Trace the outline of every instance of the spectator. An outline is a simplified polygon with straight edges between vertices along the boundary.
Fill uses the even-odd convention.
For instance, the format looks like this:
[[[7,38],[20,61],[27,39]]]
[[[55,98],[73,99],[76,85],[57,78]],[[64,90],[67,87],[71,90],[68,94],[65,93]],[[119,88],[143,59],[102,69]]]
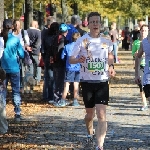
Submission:
[[[29,52],[31,58],[33,63],[30,65],[29,66],[30,73],[33,74],[37,84],[40,82],[41,78],[41,67],[39,67],[39,65],[41,57],[40,49],[41,47],[41,32],[38,28],[38,22],[36,21],[32,21],[31,26],[28,30],[27,28],[27,32],[29,36],[30,42],[30,46],[32,49],[33,50]]]
[[[13,21],[13,30],[12,34],[19,39],[21,44],[23,48],[29,51],[31,51],[31,47],[29,47],[30,43],[29,42],[29,38],[28,34],[26,30],[21,29],[20,22],[20,21],[16,19],[16,20]],[[20,61],[20,78],[21,76],[20,81],[20,88],[21,88],[20,90],[23,94],[24,92],[24,79],[25,73],[24,75],[25,71],[25,64],[22,59],[18,60]]]
[[[79,28],[77,26],[79,25],[80,21],[81,21],[79,16],[77,15],[73,15],[71,18],[71,24],[67,26],[71,27],[70,28],[68,31],[68,33],[66,37],[66,38],[70,44],[72,41],[72,37],[73,33],[80,32],[75,28]],[[69,90],[70,88],[70,95],[74,94],[73,93],[73,85],[71,82],[70,86]]]
[[[80,36],[84,36],[82,35],[86,34],[86,31],[82,29],[82,21],[80,21],[78,25],[77,24],[76,28],[80,34]]]
[[[6,80],[4,81],[4,85],[5,85],[7,89],[8,82],[10,79],[12,90],[12,99],[14,107],[15,115],[15,119],[16,121],[20,121],[21,117],[21,111],[20,107],[21,103],[20,90],[20,68],[19,64],[18,59],[23,58],[24,58],[24,48],[23,50],[21,43],[20,45],[20,40],[12,35],[12,21],[9,19],[5,19],[3,23],[3,29],[2,36],[4,40],[4,51],[1,60],[1,64],[2,68],[6,71]],[[6,100],[6,97],[5,98]]]
[[[118,39],[119,37],[118,32],[116,28],[116,24],[114,21],[111,26],[111,30],[109,32],[110,37],[111,35],[111,39],[113,43],[113,49],[114,57],[114,61],[115,63],[119,63],[118,58]]]
[[[59,28],[59,24],[57,22],[53,22],[48,30],[47,30],[48,32],[47,37],[46,35],[43,39],[42,46],[44,50],[44,54],[43,56],[45,65],[44,72],[44,77],[43,94],[43,98],[45,101],[49,101],[49,103],[54,103],[54,92],[53,94],[54,89],[54,85],[53,70],[53,66],[51,62],[50,64],[50,54],[52,53],[52,49],[53,41],[54,37],[58,34]]]
[[[72,106],[79,106],[78,100],[76,99],[78,99],[78,95],[79,81],[80,69],[80,65],[79,63],[75,64],[70,64],[69,61],[69,57],[70,57],[76,40],[80,37],[80,33],[74,33],[72,37],[73,38],[73,42],[66,45],[62,53],[62,59],[65,59],[66,57],[66,66],[65,77],[64,90],[63,92],[61,101],[65,104],[65,100],[67,95],[68,89],[69,91],[69,85],[71,81],[74,85],[74,97]],[[64,104],[63,106],[65,106]]]
[[[56,97],[57,95],[57,99],[55,99],[55,101],[54,106],[59,107],[66,105],[69,105],[66,103],[62,103],[61,98],[62,98],[62,94],[64,86],[65,70],[65,60],[62,60],[61,58],[62,50],[63,50],[65,45],[69,43],[68,42],[66,38],[68,31],[70,28],[69,26],[63,23],[61,25],[60,23],[59,30],[59,36],[58,34],[54,40],[53,52],[51,56],[52,56],[53,60],[53,64],[54,80],[55,86],[54,93],[55,91],[54,96]]]
[[[49,16],[48,18],[47,16],[46,23],[46,24],[44,28],[41,32],[41,39],[45,38],[44,37],[44,35],[45,37],[48,32],[47,30],[49,29],[51,24],[54,22],[56,22],[56,20],[53,16]]]
[[[130,36],[129,27],[125,27],[124,36],[124,45],[125,51],[128,51],[129,50],[130,40]]]
[[[56,26],[56,28],[53,26],[52,29],[49,28],[51,28],[51,24],[55,22],[56,22],[55,18],[51,16],[47,18],[47,24],[43,30],[42,29],[41,36],[42,41],[41,48],[41,54],[45,64],[44,69],[44,77],[43,92],[43,100],[51,102],[53,102],[53,97],[51,93],[51,89],[52,90],[54,89],[50,86],[49,85],[53,84],[53,72],[52,68],[47,66],[47,58],[44,58],[48,55],[46,55],[47,49],[46,43],[49,44],[45,41],[47,41],[46,37],[51,38],[51,36],[56,34],[56,31],[57,25]],[[53,25],[56,25],[54,23]],[[54,32],[53,30],[54,28]],[[56,24],[59,24],[57,23]]]
[[[68,31],[68,33],[66,37],[66,38],[70,44],[72,41],[72,37],[73,33],[78,32],[78,30],[76,28],[80,21],[80,20],[79,16],[75,15],[74,14],[71,18],[71,24],[67,26],[71,27],[70,28]]]
[[[135,25],[134,28],[133,32],[132,30],[130,37],[131,36],[133,42],[138,39],[140,33],[139,29],[140,30],[139,26],[137,25]]]
[[[85,27],[89,26],[88,25],[87,17],[85,17],[85,18],[82,22],[82,26]]]

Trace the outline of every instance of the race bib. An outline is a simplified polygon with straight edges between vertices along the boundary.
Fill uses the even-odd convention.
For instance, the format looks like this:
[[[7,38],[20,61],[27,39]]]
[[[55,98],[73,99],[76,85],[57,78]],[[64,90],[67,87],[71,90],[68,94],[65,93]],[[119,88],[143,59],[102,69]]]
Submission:
[[[92,72],[99,71],[104,71],[104,62],[89,62],[88,65],[88,71]]]

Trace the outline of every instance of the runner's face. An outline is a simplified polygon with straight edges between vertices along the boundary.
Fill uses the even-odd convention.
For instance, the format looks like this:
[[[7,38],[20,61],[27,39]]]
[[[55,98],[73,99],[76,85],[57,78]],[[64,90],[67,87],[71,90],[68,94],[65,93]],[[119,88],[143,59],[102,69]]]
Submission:
[[[148,34],[148,27],[143,27],[140,32],[141,32],[141,36],[144,38],[146,38]]]
[[[20,23],[21,22],[17,21],[16,22],[14,25],[14,29],[15,29],[19,30],[20,28]]]
[[[91,18],[90,16],[88,23],[89,23],[88,28],[90,29],[90,33],[97,34],[101,33],[100,32],[100,25],[101,27],[100,17],[98,16],[92,16]]]

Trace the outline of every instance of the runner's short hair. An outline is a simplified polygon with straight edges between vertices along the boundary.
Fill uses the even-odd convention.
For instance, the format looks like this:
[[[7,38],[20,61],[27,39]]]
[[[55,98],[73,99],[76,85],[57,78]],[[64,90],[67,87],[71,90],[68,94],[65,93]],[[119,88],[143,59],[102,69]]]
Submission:
[[[87,19],[89,22],[89,18],[95,16],[99,16],[100,18],[100,22],[101,20],[101,15],[97,12],[92,12],[88,15]]]

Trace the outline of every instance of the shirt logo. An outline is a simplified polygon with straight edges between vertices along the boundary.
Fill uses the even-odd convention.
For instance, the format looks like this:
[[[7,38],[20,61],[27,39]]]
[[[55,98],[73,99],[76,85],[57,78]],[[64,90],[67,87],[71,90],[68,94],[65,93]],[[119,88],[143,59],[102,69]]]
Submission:
[[[106,43],[102,43],[101,47],[103,48],[107,48],[107,44]]]

